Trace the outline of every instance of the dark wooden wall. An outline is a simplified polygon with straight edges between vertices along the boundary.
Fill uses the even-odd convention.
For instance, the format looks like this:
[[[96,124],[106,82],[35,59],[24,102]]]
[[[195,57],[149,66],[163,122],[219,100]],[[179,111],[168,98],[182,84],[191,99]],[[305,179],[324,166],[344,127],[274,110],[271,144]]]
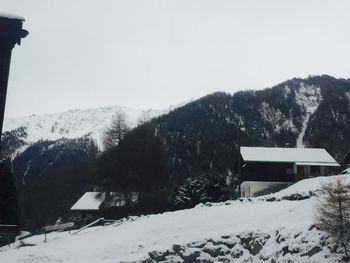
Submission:
[[[253,162],[247,162],[245,166],[241,170],[242,177],[242,181],[259,181],[282,182],[295,182],[295,175],[293,172],[293,163],[275,163]]]

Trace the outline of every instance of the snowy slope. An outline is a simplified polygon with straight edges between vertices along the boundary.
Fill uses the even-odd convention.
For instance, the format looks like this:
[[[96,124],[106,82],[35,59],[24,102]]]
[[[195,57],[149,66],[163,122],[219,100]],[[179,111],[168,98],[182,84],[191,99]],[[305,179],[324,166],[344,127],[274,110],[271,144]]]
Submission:
[[[303,139],[306,131],[307,125],[311,116],[315,113],[318,107],[322,100],[321,91],[320,87],[316,86],[310,86],[306,85],[302,82],[300,85],[298,92],[296,94],[296,102],[301,106],[304,111],[304,118],[302,128],[297,139],[297,147],[300,148],[304,147]]]
[[[224,239],[232,241],[238,237],[245,241],[241,236],[253,233],[261,234],[260,238],[262,243],[258,254],[249,254],[247,248],[241,248],[240,260],[234,258],[232,262],[243,262],[248,256],[252,259],[248,262],[265,262],[261,258],[278,259],[274,262],[335,262],[338,254],[330,255],[329,247],[321,248],[319,244],[325,238],[325,234],[311,227],[314,223],[314,212],[317,201],[316,196],[305,200],[297,201],[290,201],[284,200],[272,202],[267,202],[260,198],[255,199],[204,205],[200,205],[191,209],[148,216],[103,227],[95,227],[74,235],[65,232],[48,234],[48,243],[43,243],[44,237],[40,235],[26,239],[24,243],[33,245],[17,248],[20,244],[13,244],[11,248],[4,247],[0,249],[0,262],[131,262],[139,262],[148,258],[151,251],[165,251],[172,249],[173,253],[180,253],[173,244],[178,244],[183,249],[182,258],[187,254],[186,249],[197,249],[201,257],[209,257],[210,250],[203,252],[209,246],[217,246]],[[276,197],[296,193],[319,189],[324,182],[337,180],[338,176],[326,178],[315,178],[302,181],[274,195]],[[204,241],[205,246],[190,247],[191,242],[198,242]],[[344,181],[350,184],[350,175],[342,175]],[[165,261],[168,262],[184,262],[180,257],[177,261]],[[288,253],[288,248],[296,253]],[[230,251],[238,247],[234,245]],[[279,240],[282,233],[285,236]],[[280,249],[282,253],[275,253]],[[301,254],[305,251],[310,254]],[[203,249],[200,253],[198,249]]]
[[[117,112],[123,112],[126,114],[128,123],[131,127],[135,127],[140,119],[148,118],[152,118],[168,112],[170,108],[162,111],[158,110],[139,110],[118,106],[113,106],[109,107],[104,107],[93,109],[77,110],[70,110],[62,113],[41,115],[33,115],[17,118],[5,118],[3,131],[10,131],[22,127],[26,127],[27,137],[23,139],[29,143],[37,141],[41,139],[48,140],[56,140],[62,138],[78,138],[88,134],[97,141],[98,146],[101,147],[101,137],[105,129],[110,125],[113,115]]]
[[[44,140],[56,140],[62,138],[66,138],[70,139],[83,137],[85,135],[89,135],[96,141],[99,148],[102,149],[102,143],[101,138],[105,130],[111,123],[112,117],[118,112],[124,112],[127,118],[128,125],[133,128],[141,121],[147,120],[168,113],[176,108],[181,107],[194,100],[188,100],[188,101],[174,105],[169,106],[167,109],[161,110],[150,109],[146,110],[134,109],[121,106],[117,106],[103,107],[91,109],[77,109],[55,114],[33,115],[16,118],[4,118],[3,132],[15,130],[20,127],[24,127],[28,137],[23,138],[25,142],[30,143],[43,139]]]

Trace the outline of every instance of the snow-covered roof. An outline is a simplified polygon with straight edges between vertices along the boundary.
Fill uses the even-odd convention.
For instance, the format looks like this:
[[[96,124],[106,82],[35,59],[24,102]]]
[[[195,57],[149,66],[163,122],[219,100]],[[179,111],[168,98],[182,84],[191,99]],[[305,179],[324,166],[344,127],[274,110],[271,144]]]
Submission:
[[[76,211],[81,210],[99,210],[99,208],[100,204],[104,201],[105,197],[105,193],[97,192],[86,192],[71,208],[70,210]]]
[[[104,202],[107,207],[121,207],[125,205],[126,204],[125,197],[124,193],[116,192],[110,192],[110,197],[108,201],[106,200],[105,202],[105,196],[106,196],[105,192],[87,192],[71,207],[70,211],[93,210],[99,210],[101,204]],[[139,194],[135,192],[131,192],[129,197],[130,199],[131,205],[134,205],[138,203]]]
[[[242,157],[245,162],[277,162],[296,163],[300,165],[325,166],[339,166],[335,159],[324,149],[316,148],[288,148],[266,147],[241,147],[240,149]]]

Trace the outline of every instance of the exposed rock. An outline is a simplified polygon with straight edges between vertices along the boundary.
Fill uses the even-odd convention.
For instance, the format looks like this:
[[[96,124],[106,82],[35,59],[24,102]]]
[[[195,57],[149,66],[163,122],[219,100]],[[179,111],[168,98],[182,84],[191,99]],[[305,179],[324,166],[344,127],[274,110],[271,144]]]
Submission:
[[[284,236],[283,238],[279,233],[276,237],[276,242],[279,243],[286,241],[285,240]]]
[[[316,255],[313,262],[319,259],[317,254],[322,251],[322,258],[327,259],[327,262],[344,263],[343,254],[340,250],[336,250],[336,245],[332,243],[332,240],[322,232],[314,227],[311,227],[303,231],[293,232],[283,228],[270,235],[266,233],[257,232],[255,233],[243,233],[239,235],[223,235],[215,239],[214,238],[195,242],[185,245],[174,244],[171,249],[164,252],[158,252],[154,251],[149,253],[149,259],[141,262],[146,263],[190,263],[194,262],[199,263],[207,263],[222,262],[226,263],[233,262],[248,262],[285,263],[293,262],[308,263],[310,257]],[[275,239],[270,237],[275,235]]]
[[[322,250],[319,246],[316,246],[312,248],[312,249],[305,253],[301,254],[301,256],[306,256],[311,257],[316,254]]]
[[[218,258],[217,261],[225,263],[230,263],[231,262],[230,259],[223,257],[222,258]]]
[[[199,257],[194,261],[197,263],[213,263],[217,260],[212,259],[210,255],[204,252],[201,252]]]
[[[169,255],[169,251],[163,252],[155,251],[150,252],[148,253],[151,259],[152,259],[158,262],[161,261],[165,260],[165,257]]]
[[[183,248],[181,245],[176,244],[175,245],[174,244],[172,248],[175,252],[179,252],[184,249]]]
[[[184,262],[181,257],[180,257],[176,255],[170,255],[168,256],[167,256],[165,261],[161,261],[163,262],[166,263],[164,262],[169,263],[182,263]]]
[[[283,256],[284,256],[289,253],[290,254],[295,254],[300,253],[300,249],[298,248],[294,248],[290,249],[288,248],[290,247],[286,246],[282,248],[282,252]]]
[[[191,263],[195,261],[195,259],[199,257],[200,255],[200,251],[187,252],[187,254],[185,250],[185,253],[180,254],[181,257],[184,261],[184,263]]]
[[[226,246],[220,245],[218,246],[212,246],[208,248],[209,247],[205,247],[204,246],[203,251],[209,254],[213,257],[215,258],[219,256],[223,256],[231,252],[229,250]]]
[[[270,236],[265,234],[254,234],[250,233],[248,234],[243,234],[238,236],[238,237],[241,241],[243,247],[249,251],[251,255],[257,255],[261,250],[265,244],[268,238],[269,240]]]
[[[311,197],[309,194],[302,194],[304,195],[297,193],[296,194],[292,194],[287,196],[282,197],[282,200],[297,201],[308,199]]]
[[[260,255],[260,258],[259,256],[260,260],[264,261],[268,261],[269,259],[269,257],[268,256]]]
[[[149,258],[147,259],[146,259],[140,262],[143,263],[154,263],[158,262],[150,258]]]
[[[207,241],[201,241],[197,242],[193,242],[188,245],[188,247],[195,248],[202,248],[206,245]]]
[[[197,258],[195,262],[198,263],[213,263],[216,261],[209,259],[203,259],[199,258],[198,260]]]
[[[315,224],[314,224],[310,226],[308,230],[309,231],[313,230],[314,229],[320,230],[318,226]]]
[[[241,250],[235,249],[237,250],[232,251],[231,255],[232,257],[237,259],[241,257],[243,255],[243,251]]]
[[[301,232],[298,233],[294,235],[294,239],[295,239],[300,236]]]
[[[276,198],[274,197],[271,197],[264,199],[268,202],[272,202],[276,201]]]

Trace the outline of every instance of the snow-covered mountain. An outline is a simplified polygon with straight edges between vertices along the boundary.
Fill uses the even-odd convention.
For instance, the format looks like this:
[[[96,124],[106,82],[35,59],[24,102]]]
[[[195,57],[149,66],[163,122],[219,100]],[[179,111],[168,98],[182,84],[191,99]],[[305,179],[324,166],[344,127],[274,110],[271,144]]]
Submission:
[[[154,110],[156,109],[141,110],[120,106],[103,107],[91,109],[77,109],[55,114],[33,115],[16,118],[4,118],[3,132],[9,132],[17,129],[21,127],[24,128],[25,134],[22,138],[26,143],[33,143],[42,140],[50,140],[54,141],[63,138],[71,139],[83,137],[87,135],[91,137],[97,144],[100,149],[102,148],[102,136],[106,128],[110,126],[113,116],[118,112],[122,112],[126,115],[128,124],[131,128],[135,127],[140,121],[147,120],[166,113],[184,104],[180,104],[175,106],[171,106],[164,110]]]
[[[10,165],[18,187],[21,191],[20,200],[27,208],[30,204],[32,209],[26,209],[22,212],[23,222],[30,222],[24,228],[40,228],[44,223],[54,221],[60,213],[68,209],[83,192],[95,186],[87,179],[98,154],[95,141],[101,147],[101,135],[115,112],[121,109],[127,114],[130,125],[135,126],[138,118],[147,119],[147,115],[153,116],[162,115],[152,120],[149,125],[165,144],[170,176],[173,185],[180,187],[191,187],[195,181],[199,185],[210,185],[209,175],[213,170],[235,184],[237,180],[234,174],[238,126],[240,131],[240,145],[249,146],[272,146],[284,147],[287,143],[292,147],[316,147],[325,148],[339,163],[350,148],[350,81],[326,76],[315,76],[304,79],[292,79],[270,88],[257,91],[241,91],[232,95],[220,92],[208,95],[198,100],[163,111],[142,112],[118,107],[109,107],[90,110],[78,110],[57,114],[39,116],[35,115],[14,120],[6,119],[2,143],[2,159]],[[52,187],[58,183],[72,187],[70,197],[65,192],[52,198],[50,203],[61,204],[60,209],[53,209],[51,214],[46,213],[47,218],[38,215],[40,210],[47,209],[44,196],[52,196]],[[170,196],[184,200],[180,208],[193,206],[191,197],[184,196],[169,189]],[[218,201],[216,193],[205,195],[205,201],[214,200]],[[32,195],[39,182],[48,187]],[[228,193],[227,185],[223,185],[222,193]],[[204,201],[193,198],[196,203]]]
[[[161,262],[165,263],[176,262],[233,262],[237,263],[250,262],[262,263],[267,262],[287,263],[291,262],[308,263],[338,263],[343,262],[343,255],[341,249],[336,249],[335,241],[315,226],[315,211],[319,198],[324,194],[320,190],[322,185],[329,182],[335,182],[339,178],[345,183],[350,183],[350,174],[340,176],[324,177],[303,180],[277,193],[267,196],[216,203],[201,204],[194,208],[185,210],[132,218],[121,220],[107,226],[93,227],[77,233],[73,232],[54,232],[47,235],[47,242],[44,244],[44,235],[36,235],[13,244],[9,247],[0,248],[0,261],[9,263],[20,262],[76,262],[98,262],[102,263],[119,262],[140,262],[149,263]]]
[[[28,116],[16,118],[5,118],[4,123],[3,132],[10,131],[23,127],[27,134],[24,140],[29,143],[32,143],[42,139],[45,140],[56,140],[62,138],[66,138],[70,139],[82,137],[89,134],[101,147],[101,137],[104,131],[111,123],[112,118],[116,112],[124,112],[130,127],[135,127],[140,118],[151,118],[167,112],[166,111],[152,110],[138,110],[120,106],[112,106],[110,107],[103,107],[92,109],[81,110],[77,109],[55,114],[37,115],[35,114]]]
[[[15,118],[4,118],[3,132],[9,132],[17,129],[21,127],[24,128],[25,134],[22,138],[26,143],[32,143],[41,140],[57,140],[63,138],[71,139],[80,138],[88,135],[94,140],[95,140],[99,148],[102,149],[102,141],[101,139],[104,131],[110,126],[113,116],[118,112],[122,112],[126,115],[128,125],[132,128],[141,122],[167,113],[190,102],[191,100],[171,106],[163,110],[149,109],[145,110],[135,109],[118,105],[114,106],[94,108],[90,109],[76,109],[54,114],[47,114],[39,115],[35,114],[27,116]]]

